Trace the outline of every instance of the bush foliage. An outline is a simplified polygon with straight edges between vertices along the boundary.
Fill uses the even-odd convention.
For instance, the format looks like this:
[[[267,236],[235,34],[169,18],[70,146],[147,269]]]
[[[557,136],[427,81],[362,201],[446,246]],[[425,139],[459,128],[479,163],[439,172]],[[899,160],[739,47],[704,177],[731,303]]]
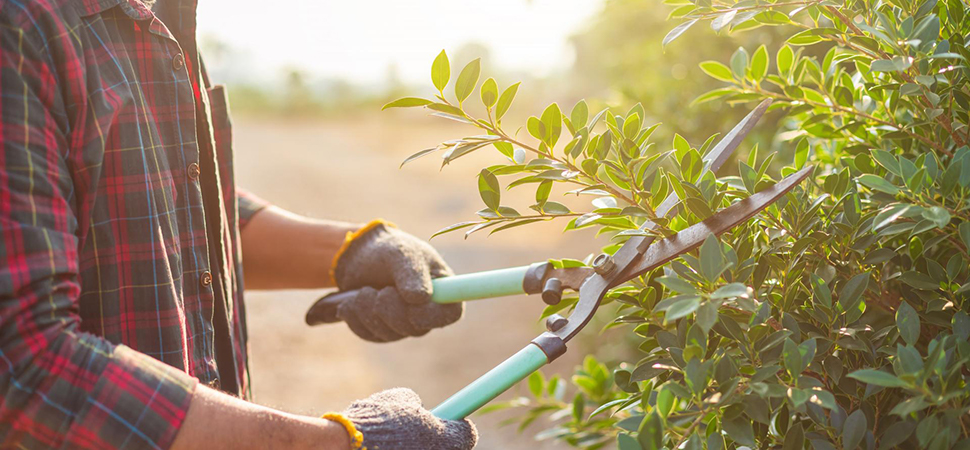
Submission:
[[[659,45],[664,45],[704,24],[722,33],[782,33],[788,40],[776,48],[740,48],[722,61],[703,61],[699,68],[724,86],[700,95],[696,101],[752,104],[769,98],[781,119],[771,151],[752,151],[738,163],[737,175],[716,177],[700,161],[717,136],[695,144],[675,133],[672,144],[653,142],[643,106],[592,113],[583,100],[565,113],[556,103],[526,121],[520,134],[501,122],[520,85],[500,89],[494,79],[480,81],[480,63],[474,60],[459,72],[451,93],[445,94],[452,77],[444,51],[433,63],[432,80],[438,94],[433,99],[403,98],[386,107],[420,107],[478,129],[480,134],[444,142],[404,162],[441,150],[444,165],[483,147],[497,149],[503,162],[480,170],[477,183],[485,206],[475,219],[439,231],[495,232],[543,220],[564,220],[566,230],[593,228],[612,238],[603,251],[613,252],[648,220],[658,223],[660,235],[678,231],[810,164],[816,165],[812,178],[763,213],[694,252],[609,292],[605,314],[614,313],[609,327],[624,328],[640,354],[624,361],[601,362],[592,354],[569,380],[533,375],[527,383],[531,395],[490,408],[518,407],[523,428],[541,418],[550,425],[538,435],[582,448],[655,449],[783,448],[787,449],[970,448],[970,371],[968,253],[970,242],[970,143],[968,73],[970,19],[961,0],[719,2],[667,0],[678,23]],[[526,214],[502,204],[503,178],[506,189],[534,188],[535,202]],[[554,183],[572,187],[565,195],[591,196],[591,206],[578,212],[550,198]],[[663,221],[652,210],[672,191],[682,199],[677,215]],[[477,87],[484,113],[476,117],[467,108]],[[570,307],[576,299],[567,297],[545,315]]]

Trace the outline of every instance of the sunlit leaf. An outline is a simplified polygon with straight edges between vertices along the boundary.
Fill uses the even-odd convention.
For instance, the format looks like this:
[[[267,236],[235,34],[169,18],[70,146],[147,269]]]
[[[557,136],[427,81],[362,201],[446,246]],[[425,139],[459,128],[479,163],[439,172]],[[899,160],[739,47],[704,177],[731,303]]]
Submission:
[[[455,87],[455,94],[460,104],[474,91],[479,79],[481,68],[481,61],[479,57],[466,65],[459,74]]]
[[[434,60],[431,71],[431,75],[433,84],[439,92],[444,90],[450,79],[450,64],[446,53],[443,49]]]

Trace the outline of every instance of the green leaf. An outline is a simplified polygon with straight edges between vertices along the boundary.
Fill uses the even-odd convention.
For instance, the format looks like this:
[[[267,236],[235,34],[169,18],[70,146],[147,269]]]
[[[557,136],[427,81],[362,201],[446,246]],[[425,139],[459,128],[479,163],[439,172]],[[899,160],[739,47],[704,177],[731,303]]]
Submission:
[[[888,387],[892,388],[899,387],[907,387],[908,385],[893,374],[879,370],[871,369],[862,369],[848,374],[849,378],[854,378],[864,383],[876,386]]]
[[[710,282],[714,283],[725,269],[724,259],[720,243],[717,237],[712,232],[705,240],[700,249],[701,275]]]
[[[483,105],[487,108],[494,106],[498,98],[498,89],[496,81],[492,78],[488,78],[482,85],[480,89],[480,94]]]
[[[654,411],[645,417],[638,430],[638,434],[637,439],[642,450],[658,450],[662,449],[663,435],[664,435],[663,420],[657,412],[658,411]]]
[[[711,23],[711,27],[716,31],[719,31],[731,23],[731,22],[736,16],[739,10],[735,9],[730,9],[713,19]]]
[[[877,248],[868,253],[861,263],[871,265],[879,264],[889,260],[896,256],[896,252],[889,248]]]
[[[896,313],[896,325],[900,335],[905,342],[910,346],[915,345],[918,340],[920,332],[920,319],[916,310],[905,301],[901,301]]]
[[[697,292],[695,287],[681,278],[665,276],[663,277],[657,278],[657,281],[663,285],[668,289],[674,292],[686,294],[696,294]]]
[[[749,59],[746,51],[743,47],[739,47],[734,53],[731,58],[730,64],[732,72],[737,79],[744,79],[748,68]]]
[[[795,154],[794,159],[794,166],[796,169],[800,169],[804,166],[807,161],[808,157],[808,152],[810,145],[807,139],[801,139],[797,145]]]
[[[679,134],[675,133],[672,145],[675,151],[675,155],[677,160],[681,160],[690,150],[690,145],[686,139]]]
[[[739,172],[741,179],[746,191],[752,194],[756,193],[756,185],[759,180],[758,172],[748,165],[739,161]]]
[[[953,334],[962,341],[967,341],[970,336],[970,317],[965,311],[958,311],[951,320],[952,324]]]
[[[843,450],[855,450],[863,440],[867,426],[867,420],[861,408],[850,414],[843,425],[842,434],[842,446]]]
[[[559,215],[568,214],[571,212],[568,207],[560,203],[552,201],[547,201],[542,208],[542,212],[546,214],[555,215]]]
[[[562,129],[562,113],[557,103],[552,103],[546,108],[542,114],[541,119],[542,124],[545,126],[546,132],[544,141],[550,148],[554,147],[558,140]]]
[[[804,448],[805,438],[804,432],[801,424],[796,424],[789,429],[784,435],[784,438],[782,450],[801,450]]]
[[[623,135],[628,139],[634,139],[640,130],[641,121],[639,115],[636,113],[626,119],[623,126]]]
[[[676,402],[676,397],[672,390],[666,385],[662,386],[657,394],[656,405],[656,409],[665,419],[671,411]]]
[[[500,204],[501,188],[496,176],[486,169],[483,169],[479,175],[479,181],[478,183],[480,196],[487,207],[492,210],[497,210]]]
[[[781,47],[777,53],[776,57],[779,74],[786,77],[790,71],[794,61],[794,53],[790,46],[786,44]]]
[[[812,272],[810,275],[810,282],[813,294],[816,301],[819,302],[827,308],[831,308],[832,302],[831,292],[823,279]]]
[[[624,433],[620,433],[617,437],[618,450],[642,450],[642,448],[637,440],[628,434]]]
[[[862,369],[851,373],[847,376],[865,383],[877,386],[894,388],[901,387],[906,387],[909,385],[892,374],[880,370],[870,369]]]
[[[783,362],[785,367],[791,376],[796,378],[801,374],[802,368],[802,361],[801,354],[796,343],[787,337],[784,342],[782,353]]]
[[[414,160],[418,159],[431,153],[439,149],[437,147],[433,147],[419,151],[413,154],[408,157],[400,164],[399,168],[403,167],[406,164]]]
[[[842,307],[844,311],[848,311],[853,308],[856,303],[865,291],[867,287],[870,276],[869,271],[855,276],[844,285],[840,293],[839,299],[839,303]]]
[[[551,190],[553,182],[552,180],[548,180],[541,182],[537,188],[535,197],[537,205],[543,205],[548,200]]]
[[[662,43],[662,47],[664,48],[671,42],[681,35],[697,22],[697,19],[693,19],[680,24],[673,29],[663,38]]]
[[[443,49],[435,59],[432,66],[431,75],[433,84],[438,91],[442,92],[447,85],[450,79],[450,64],[445,51]]]
[[[517,92],[518,86],[521,84],[517,82],[504,90],[499,98],[496,108],[496,120],[500,120],[508,110]]]
[[[872,157],[889,172],[896,175],[901,175],[901,170],[899,162],[896,156],[889,152],[882,150],[872,150]]]
[[[462,103],[474,90],[479,80],[481,68],[481,58],[476,58],[476,59],[468,63],[461,71],[456,82],[455,89],[455,94],[459,103]]]
[[[534,371],[528,378],[528,383],[529,389],[533,396],[538,398],[542,396],[542,393],[544,389],[545,383],[544,377],[541,371]]]
[[[904,417],[930,406],[922,397],[912,397],[898,404],[892,409],[890,413]]]
[[[722,421],[722,427],[728,437],[737,443],[748,446],[753,448],[757,446],[754,436],[751,420],[746,419],[743,415],[739,415],[731,419]]]
[[[876,60],[871,63],[870,68],[871,72],[894,72],[907,70],[912,64],[913,59],[910,57],[896,56],[889,60]]]
[[[430,237],[433,238],[439,235],[447,233],[453,231],[465,228],[474,225],[481,224],[484,222],[476,221],[467,221],[454,224],[441,229],[436,232]]]
[[[938,228],[945,228],[949,223],[951,219],[951,214],[947,209],[937,206],[933,206],[922,210],[922,217],[935,223]]]
[[[864,174],[859,177],[858,181],[867,187],[873,190],[886,193],[891,195],[895,195],[899,193],[900,189],[882,177],[870,174]]]
[[[405,97],[390,102],[386,104],[382,107],[382,111],[390,108],[405,107],[414,107],[425,106],[434,103],[430,100],[421,98],[411,97]]]
[[[581,422],[583,417],[585,413],[585,398],[582,393],[577,393],[572,403],[572,415],[575,421]]]
[[[573,108],[570,115],[570,121],[574,128],[578,130],[586,126],[588,119],[588,107],[585,100],[580,100]]]
[[[716,432],[711,434],[707,438],[707,450],[725,450],[724,436],[720,433]]]
[[[696,296],[689,296],[691,297],[684,298],[671,305],[666,311],[665,320],[668,323],[688,315],[696,311],[700,304],[700,297]]]
[[[899,276],[899,280],[917,289],[924,290],[936,290],[940,288],[939,283],[938,283],[927,275],[916,271],[908,271]]]
[[[711,77],[721,81],[732,82],[734,81],[731,70],[725,65],[716,61],[704,61],[699,64],[701,70]]]
[[[820,388],[816,387],[808,391],[810,396],[808,401],[816,405],[830,410],[830,411],[838,409],[838,405],[833,394]]]
[[[749,288],[742,283],[735,282],[721,287],[711,294],[710,299],[720,299],[738,297],[750,297]]]
[[[959,234],[965,245],[970,249],[970,221],[964,221],[959,227]]]
[[[709,332],[712,327],[714,326],[718,319],[720,302],[709,301],[711,302],[706,302],[701,305],[696,312],[696,322],[705,332]]]
[[[767,50],[765,46],[761,45],[752,56],[749,72],[752,79],[755,83],[759,83],[764,79],[767,74],[769,61]]]

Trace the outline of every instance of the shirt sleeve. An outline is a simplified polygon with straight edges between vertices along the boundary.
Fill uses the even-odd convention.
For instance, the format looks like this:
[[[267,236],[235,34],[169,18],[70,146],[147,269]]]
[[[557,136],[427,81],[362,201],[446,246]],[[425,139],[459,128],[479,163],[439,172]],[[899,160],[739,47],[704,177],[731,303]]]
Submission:
[[[241,231],[256,214],[271,204],[246,190],[237,188],[238,214],[239,227]]]
[[[198,381],[185,373],[131,349],[79,331],[78,224],[74,211],[74,186],[68,162],[67,117],[57,75],[42,38],[0,21],[0,212],[0,448],[92,448],[163,449],[169,447],[183,421]]]

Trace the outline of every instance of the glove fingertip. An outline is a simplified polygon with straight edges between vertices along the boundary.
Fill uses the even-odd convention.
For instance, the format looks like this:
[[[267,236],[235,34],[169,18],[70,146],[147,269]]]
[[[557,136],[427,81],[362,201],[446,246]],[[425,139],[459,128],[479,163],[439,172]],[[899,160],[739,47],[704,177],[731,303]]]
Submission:
[[[372,342],[382,342],[379,338],[370,331],[358,318],[355,310],[351,307],[344,308],[342,304],[338,311],[338,317],[344,321],[352,332],[362,339]]]
[[[406,303],[412,305],[418,305],[430,303],[432,295],[432,287],[430,281],[430,277],[425,285],[421,280],[415,279],[409,280],[397,285],[396,288],[402,300]]]
[[[451,442],[460,443],[457,448],[466,449],[470,449],[476,445],[479,437],[477,427],[467,418],[462,420],[445,420],[445,429],[447,434],[451,437]]]

